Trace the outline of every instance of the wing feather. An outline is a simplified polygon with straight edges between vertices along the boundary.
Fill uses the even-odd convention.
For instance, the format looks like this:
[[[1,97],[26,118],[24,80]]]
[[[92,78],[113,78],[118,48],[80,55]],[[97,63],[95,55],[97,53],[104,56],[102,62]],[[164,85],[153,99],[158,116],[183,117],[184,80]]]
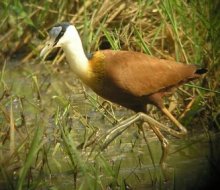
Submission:
[[[179,84],[193,78],[196,68],[194,65],[186,65],[181,63],[177,63],[173,61],[165,60],[152,57],[142,53],[125,51],[116,51],[106,50],[101,52],[105,55],[104,56],[103,63],[105,71],[105,80],[108,84],[111,83],[111,86],[115,86],[120,89],[135,96],[139,96],[148,95]]]

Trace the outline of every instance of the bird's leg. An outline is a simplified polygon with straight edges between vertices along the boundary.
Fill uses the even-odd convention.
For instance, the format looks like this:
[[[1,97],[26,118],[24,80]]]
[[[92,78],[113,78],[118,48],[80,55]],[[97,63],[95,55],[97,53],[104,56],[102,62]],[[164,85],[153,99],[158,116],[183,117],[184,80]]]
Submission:
[[[168,140],[164,137],[160,130],[154,125],[150,125],[151,128],[154,132],[158,138],[161,143],[162,153],[159,164],[160,164],[162,173],[165,181],[169,181],[170,176],[169,171],[167,166],[166,161],[168,155],[169,149],[169,144]],[[142,126],[146,126],[146,122],[144,122]]]
[[[187,131],[185,127],[171,114],[166,107],[162,107],[161,110],[178,128],[179,130],[179,132],[177,132],[177,135],[173,135],[177,137],[181,137],[187,134]]]
[[[139,120],[145,122],[146,122],[153,126],[156,126],[157,128],[167,132],[172,135],[176,137],[181,137],[180,132],[177,131],[160,123],[151,117],[145,114],[145,113],[140,112],[135,115],[123,121],[111,129],[110,129],[103,135],[98,139],[97,144],[101,144],[100,145],[101,150],[105,149],[114,139],[122,133],[133,123]],[[163,141],[164,138],[161,137],[162,134],[160,133],[161,134],[160,136],[158,131],[157,135],[160,140]],[[104,139],[104,142],[101,140]],[[155,131],[157,131],[156,128]]]
[[[101,150],[105,149],[114,139],[122,133],[133,123],[139,120],[146,122],[153,126],[156,126],[157,128],[167,132],[173,136],[178,137],[182,137],[184,133],[181,130],[180,132],[175,130],[160,123],[151,117],[142,112],[140,112],[135,115],[121,122],[117,125],[114,127],[110,129],[103,135],[98,139],[97,143],[100,144],[101,148]],[[180,130],[181,128],[185,129],[180,123]],[[104,138],[104,142],[101,142],[103,138]],[[179,123],[178,121],[177,121],[176,119],[177,123]],[[172,117],[175,119],[173,116]],[[161,140],[163,139],[162,137]]]
[[[147,115],[141,112],[123,121],[117,125],[113,128],[108,130],[103,136],[99,138],[98,143],[100,146],[101,150],[103,150],[117,137],[121,134],[129,127],[135,122],[139,120],[143,121],[143,126],[146,126],[146,122],[150,124],[150,126],[160,141],[161,143],[162,151],[162,155],[160,160],[160,164],[164,170],[165,168],[165,161],[167,157],[168,153],[168,146],[169,144],[167,140],[156,126],[157,126],[161,129],[167,131],[173,131],[170,128],[163,125],[154,119]],[[104,137],[105,138],[104,141],[101,142],[101,141]],[[176,131],[173,130],[174,131],[174,135]]]
[[[102,140],[104,138],[105,138],[103,143],[100,144],[102,144],[101,146],[101,150],[103,150],[117,137],[121,134],[128,128],[132,125],[130,124],[132,124],[139,119],[139,115],[137,114],[133,116],[132,116],[116,125],[116,126],[110,129],[103,135],[99,138],[98,142]]]
[[[161,143],[162,153],[161,159],[160,160],[160,164],[164,170],[166,168],[165,163],[166,158],[167,158],[169,146],[169,142],[168,141],[163,135],[158,128],[154,125],[150,125],[151,129],[153,130],[155,134],[158,138]],[[142,126],[145,127],[146,127],[146,122],[144,122]]]

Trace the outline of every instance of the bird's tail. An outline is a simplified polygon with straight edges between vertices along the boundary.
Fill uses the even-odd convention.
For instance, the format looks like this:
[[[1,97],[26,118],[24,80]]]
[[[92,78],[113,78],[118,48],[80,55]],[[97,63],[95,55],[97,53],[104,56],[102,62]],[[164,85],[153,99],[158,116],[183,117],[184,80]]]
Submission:
[[[208,70],[204,68],[200,68],[196,70],[195,73],[196,74],[200,75],[205,74]]]

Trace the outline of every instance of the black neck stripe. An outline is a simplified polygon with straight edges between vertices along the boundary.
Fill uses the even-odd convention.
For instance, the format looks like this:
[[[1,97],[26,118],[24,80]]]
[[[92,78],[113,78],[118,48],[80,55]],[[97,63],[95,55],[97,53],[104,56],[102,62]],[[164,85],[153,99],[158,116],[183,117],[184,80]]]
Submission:
[[[63,36],[66,31],[66,29],[69,28],[67,27],[71,25],[67,22],[63,22],[63,23],[58,24],[53,27],[57,27],[61,26],[62,28],[62,29],[59,34],[55,39],[54,45],[56,45],[61,37]]]

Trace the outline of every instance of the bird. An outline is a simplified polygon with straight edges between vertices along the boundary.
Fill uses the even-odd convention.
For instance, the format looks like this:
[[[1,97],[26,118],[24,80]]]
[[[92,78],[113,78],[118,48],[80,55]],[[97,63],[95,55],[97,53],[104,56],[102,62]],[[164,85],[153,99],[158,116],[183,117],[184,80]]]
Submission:
[[[157,58],[140,52],[120,50],[99,50],[88,55],[85,53],[80,36],[76,28],[73,24],[67,22],[63,22],[53,26],[49,31],[49,39],[46,43],[39,56],[45,58],[53,48],[61,47],[69,64],[71,69],[82,81],[86,85],[92,89],[97,94],[103,98],[140,114],[138,117],[134,117],[127,121],[135,121],[141,117],[147,119],[146,115],[147,111],[146,105],[151,104],[157,107],[162,112],[177,126],[178,130],[174,130],[164,125],[160,127],[169,132],[175,136],[180,137],[186,135],[187,131],[185,127],[170,113],[163,103],[163,97],[170,94],[174,89],[183,84],[198,78],[207,72],[207,68],[199,68],[195,65],[181,63],[174,61]],[[152,128],[163,144],[165,139],[157,127]],[[163,146],[166,148],[166,142]],[[159,126],[158,122],[155,124]]]

